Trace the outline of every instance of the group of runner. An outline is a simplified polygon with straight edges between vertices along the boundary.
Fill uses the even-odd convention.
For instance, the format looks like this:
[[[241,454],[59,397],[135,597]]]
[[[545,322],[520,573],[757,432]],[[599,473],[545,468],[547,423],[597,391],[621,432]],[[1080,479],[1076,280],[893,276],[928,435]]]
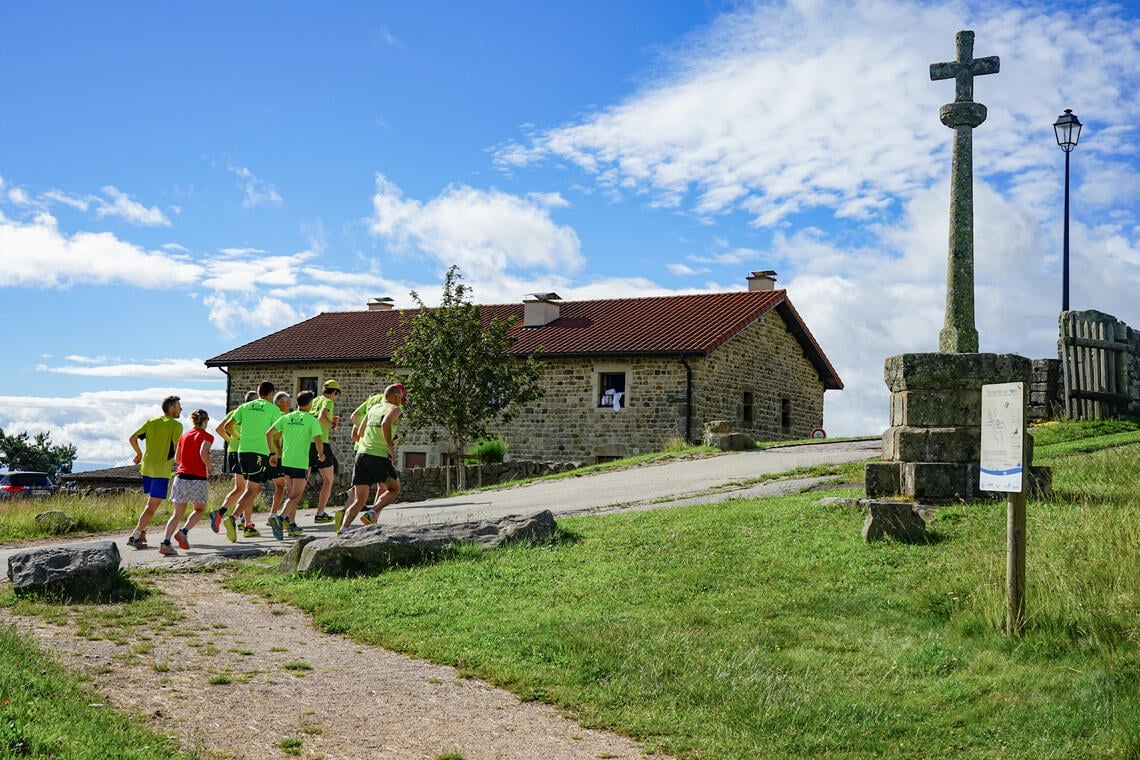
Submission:
[[[227,444],[226,470],[234,474],[234,485],[218,508],[207,513],[210,527],[216,533],[224,529],[228,540],[236,541],[239,524],[245,538],[261,535],[252,520],[254,502],[266,482],[274,482],[274,493],[267,523],[277,540],[305,533],[295,520],[310,474],[315,468],[322,478],[314,524],[333,523],[335,532],[342,535],[358,516],[365,525],[376,523],[380,511],[397,499],[401,488],[396,462],[396,433],[405,396],[404,385],[394,384],[367,398],[352,414],[352,438],[355,450],[351,495],[345,507],[331,515],[326,511],[339,465],[328,438],[340,421],[334,406],[342,391],[336,380],[326,380],[320,396],[309,390],[298,393],[294,410],[288,392],[276,392],[272,382],[264,381],[246,395],[245,402],[228,413],[214,430]],[[127,543],[137,549],[147,549],[146,530],[157,508],[169,493],[173,506],[158,553],[176,557],[176,547],[190,549],[189,532],[206,514],[208,478],[213,475],[209,454],[215,437],[205,429],[210,417],[202,408],[191,413],[192,430],[183,433],[180,398],[171,395],[162,401],[162,416],[146,421],[129,439],[139,466],[147,502]],[[372,485],[379,485],[373,502],[365,508]],[[194,506],[186,517],[187,505]]]

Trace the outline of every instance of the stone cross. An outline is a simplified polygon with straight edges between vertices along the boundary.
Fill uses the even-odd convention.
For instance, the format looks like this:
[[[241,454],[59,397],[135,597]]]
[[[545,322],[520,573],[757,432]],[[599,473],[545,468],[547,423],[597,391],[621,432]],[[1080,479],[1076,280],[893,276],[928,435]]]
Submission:
[[[974,32],[965,30],[956,35],[957,61],[930,64],[931,80],[956,79],[955,102],[941,106],[940,117],[943,124],[955,130],[952,164],[948,269],[945,323],[939,337],[939,353],[977,353],[979,344],[974,315],[973,216],[972,177],[972,130],[984,122],[987,115],[986,106],[973,102],[973,80],[975,76],[999,73],[1000,63],[998,56],[973,59]]]

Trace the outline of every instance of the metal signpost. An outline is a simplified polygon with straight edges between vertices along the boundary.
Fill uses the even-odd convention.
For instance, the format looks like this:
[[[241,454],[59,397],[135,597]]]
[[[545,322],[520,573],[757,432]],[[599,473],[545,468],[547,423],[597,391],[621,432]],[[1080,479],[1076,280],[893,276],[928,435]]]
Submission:
[[[980,486],[981,491],[1008,492],[1007,533],[1007,601],[1006,630],[1008,635],[1019,638],[1023,632],[1025,621],[1026,498],[1025,479],[1027,472],[1025,437],[1026,403],[1024,382],[982,385],[982,400]]]

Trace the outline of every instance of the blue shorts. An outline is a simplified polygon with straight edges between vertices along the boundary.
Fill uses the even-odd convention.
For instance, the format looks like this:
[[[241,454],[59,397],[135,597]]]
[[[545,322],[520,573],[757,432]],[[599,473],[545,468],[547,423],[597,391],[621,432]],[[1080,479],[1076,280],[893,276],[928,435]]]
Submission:
[[[166,499],[168,494],[169,482],[169,478],[155,478],[147,476],[142,476],[142,489],[150,498]]]

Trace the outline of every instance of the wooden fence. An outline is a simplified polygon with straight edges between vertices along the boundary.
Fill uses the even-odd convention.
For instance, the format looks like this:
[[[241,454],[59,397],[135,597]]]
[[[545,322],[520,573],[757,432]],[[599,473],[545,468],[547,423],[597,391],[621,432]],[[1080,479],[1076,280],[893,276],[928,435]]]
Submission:
[[[1099,419],[1115,417],[1126,413],[1130,402],[1128,380],[1129,355],[1130,345],[1127,341],[1127,326],[1111,316],[1097,312],[1063,312],[1061,319],[1060,346],[1066,415],[1068,419]]]

